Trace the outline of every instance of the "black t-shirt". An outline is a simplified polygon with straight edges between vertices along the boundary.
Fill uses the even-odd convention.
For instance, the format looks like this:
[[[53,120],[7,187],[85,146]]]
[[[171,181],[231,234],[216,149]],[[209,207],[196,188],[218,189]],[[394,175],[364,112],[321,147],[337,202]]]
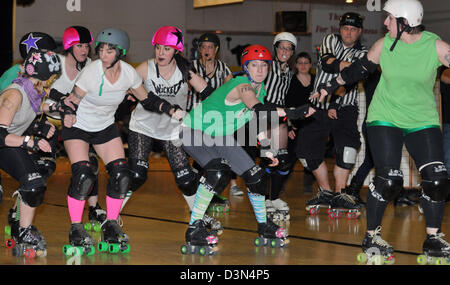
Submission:
[[[311,74],[311,80],[309,85],[305,87],[298,79],[296,75],[294,75],[291,80],[290,85],[288,91],[286,95],[286,107],[297,107],[309,103],[309,98],[312,94],[314,85],[315,76]],[[298,128],[300,121],[294,121],[293,124]]]

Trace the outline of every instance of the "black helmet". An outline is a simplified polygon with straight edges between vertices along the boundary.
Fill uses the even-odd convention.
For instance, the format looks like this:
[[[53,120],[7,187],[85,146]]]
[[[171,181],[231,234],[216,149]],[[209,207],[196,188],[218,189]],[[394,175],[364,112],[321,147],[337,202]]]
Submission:
[[[220,48],[220,40],[218,36],[216,34],[212,33],[206,33],[201,35],[198,41],[199,46],[204,42],[213,42],[216,47]]]
[[[339,25],[341,26],[348,25],[353,26],[359,28],[363,28],[363,17],[357,13],[351,12],[347,12],[340,17],[340,20]]]
[[[20,55],[24,60],[31,51],[43,50],[52,51],[56,50],[57,46],[55,40],[49,35],[45,33],[39,32],[29,32],[22,37],[20,41],[19,47]]]
[[[28,53],[24,63],[24,70],[27,75],[34,78],[44,81],[48,80],[52,75],[61,73],[61,63],[59,57],[54,52],[50,51],[41,51],[39,50]]]

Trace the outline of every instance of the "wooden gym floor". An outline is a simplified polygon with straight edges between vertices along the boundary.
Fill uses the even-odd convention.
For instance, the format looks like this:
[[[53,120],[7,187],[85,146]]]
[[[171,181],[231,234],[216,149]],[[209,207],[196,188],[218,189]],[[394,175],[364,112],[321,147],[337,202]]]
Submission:
[[[253,245],[253,240],[256,236],[256,221],[247,196],[229,196],[228,189],[223,194],[230,198],[231,208],[228,213],[215,215],[223,224],[225,231],[219,238],[219,252],[213,256],[183,255],[180,252],[190,215],[186,203],[176,186],[165,157],[150,159],[150,172],[146,184],[132,196],[122,214],[124,232],[130,236],[130,254],[110,254],[97,252],[92,256],[77,258],[67,257],[62,254],[62,246],[67,243],[70,224],[66,201],[67,191],[70,179],[70,165],[67,159],[59,157],[56,171],[49,180],[44,204],[38,208],[34,223],[46,238],[48,254],[44,257],[28,260],[23,257],[13,257],[10,250],[5,247],[4,242],[8,237],[5,233],[0,251],[0,265],[18,265],[22,264],[55,265],[75,264],[90,265],[264,265],[358,265],[357,256],[361,251],[360,245],[365,234],[366,220],[364,210],[359,220],[347,220],[346,216],[332,221],[323,209],[318,216],[310,216],[305,210],[305,201],[314,195],[304,194],[302,187],[303,168],[298,165],[287,184],[286,192],[282,194],[282,198],[289,203],[291,219],[286,226],[289,232],[290,240],[289,246],[281,249],[257,248]],[[425,220],[418,210],[417,206],[403,207],[396,207],[391,203],[387,208],[383,221],[383,236],[395,249],[395,265],[417,265],[416,258],[421,252],[422,243],[425,238]],[[2,171],[2,182],[5,193],[0,208],[0,230],[7,224],[7,212],[16,200],[11,197],[19,184]],[[105,208],[105,196],[106,174],[101,162],[100,177],[99,203]],[[447,207],[442,229],[444,233],[450,234],[450,220]],[[362,189],[362,196],[364,200],[368,189]],[[93,237],[98,241],[101,235],[94,232]],[[244,187],[243,181],[239,178],[238,185]],[[88,213],[86,208],[84,215],[86,222]]]

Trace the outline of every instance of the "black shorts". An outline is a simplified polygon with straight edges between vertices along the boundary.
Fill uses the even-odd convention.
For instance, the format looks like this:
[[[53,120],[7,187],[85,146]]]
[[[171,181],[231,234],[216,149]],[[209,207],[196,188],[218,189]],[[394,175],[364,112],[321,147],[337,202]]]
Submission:
[[[120,137],[118,130],[115,124],[111,124],[110,126],[103,130],[96,132],[90,132],[74,127],[69,128],[63,127],[62,130],[62,140],[64,141],[73,139],[77,139],[85,141],[90,144],[96,145],[101,144],[108,142],[117,137]]]
[[[359,149],[361,142],[357,124],[358,110],[356,106],[346,106],[339,109],[337,113],[338,119],[330,119],[328,116],[328,110],[318,110],[313,114],[312,119],[305,123],[299,131],[296,150],[298,158],[311,159],[322,159],[325,157],[326,147],[330,134],[333,136],[335,149],[340,149],[345,147],[345,146]]]

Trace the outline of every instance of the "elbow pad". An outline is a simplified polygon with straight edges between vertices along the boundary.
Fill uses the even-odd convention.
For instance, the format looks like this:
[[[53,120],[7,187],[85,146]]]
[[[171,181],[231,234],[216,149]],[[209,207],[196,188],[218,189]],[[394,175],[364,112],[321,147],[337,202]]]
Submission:
[[[353,84],[358,82],[358,81],[366,79],[368,76],[376,70],[378,65],[372,62],[367,58],[367,54],[362,58],[357,60],[349,66],[343,69],[340,74],[342,79],[344,80],[346,84]]]
[[[321,62],[322,70],[328,73],[339,73],[340,71],[340,63],[341,61],[336,58],[331,54],[327,54],[323,56],[322,55]],[[327,63],[329,59],[334,58],[334,61],[330,62],[332,63]]]

